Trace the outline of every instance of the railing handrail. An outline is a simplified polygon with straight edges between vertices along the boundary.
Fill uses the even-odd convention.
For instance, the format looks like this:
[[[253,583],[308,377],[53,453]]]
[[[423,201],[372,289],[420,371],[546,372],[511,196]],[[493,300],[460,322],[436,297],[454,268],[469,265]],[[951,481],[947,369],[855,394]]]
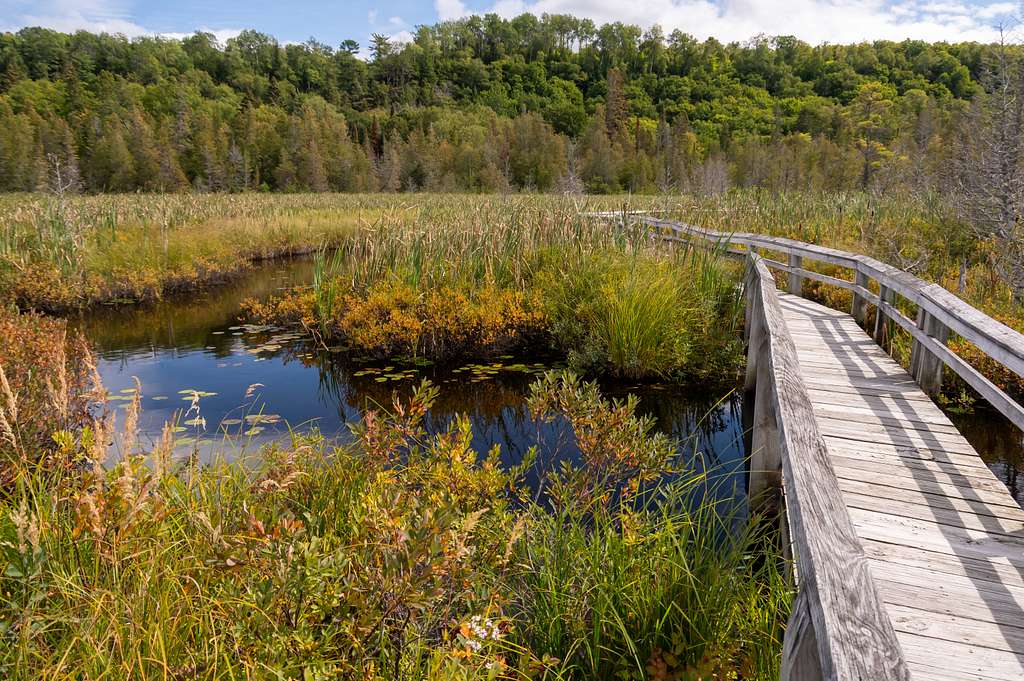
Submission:
[[[941,364],[948,367],[1019,428],[1024,429],[1024,407],[945,345],[949,332],[955,333],[974,345],[984,354],[1020,377],[1024,377],[1024,335],[975,308],[940,285],[925,281],[912,274],[871,257],[785,238],[745,232],[725,233],[641,214],[619,212],[615,215],[633,217],[651,226],[669,230],[677,236],[697,237],[723,245],[733,244],[785,253],[798,263],[804,258],[852,270],[856,276],[853,282],[804,269],[800,264],[784,263],[765,258],[765,262],[770,268],[785,271],[798,278],[810,278],[849,290],[854,294],[856,311],[858,300],[874,305],[879,311],[875,339],[880,339],[879,329],[890,320],[908,332],[914,340],[915,352],[933,358],[932,368],[914,369],[915,377],[927,392],[936,393],[941,382]],[[919,307],[919,319],[911,320],[892,303],[896,294]],[[879,293],[875,293],[867,287],[870,280],[878,282]],[[745,255],[747,251],[729,250],[733,255]]]
[[[766,427],[773,436],[768,448],[778,447],[776,465],[781,465],[786,510],[800,588],[787,629],[782,662],[782,679],[822,678],[831,681],[905,681],[910,675],[890,619],[870,573],[866,557],[844,503],[840,487],[815,418],[809,395],[800,373],[796,349],[785,322],[775,282],[765,260],[755,253],[747,254],[747,290],[750,327],[751,363],[756,365],[758,406],[772,423]]]

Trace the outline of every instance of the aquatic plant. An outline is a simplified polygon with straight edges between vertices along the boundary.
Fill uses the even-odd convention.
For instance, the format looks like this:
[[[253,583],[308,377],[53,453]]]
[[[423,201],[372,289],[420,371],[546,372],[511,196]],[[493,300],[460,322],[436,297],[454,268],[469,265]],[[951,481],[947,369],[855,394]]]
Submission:
[[[459,418],[444,432],[429,436],[421,424],[437,392],[428,384],[387,411],[367,411],[351,447],[333,447],[314,434],[266,448],[245,465],[168,460],[165,442],[146,457],[127,432],[106,434],[125,444],[125,456],[109,467],[71,464],[97,461],[86,440],[69,439],[57,465],[20,468],[17,485],[0,497],[0,673],[11,679],[43,676],[224,679],[237,677],[495,679],[707,676],[771,679],[775,673],[790,591],[771,561],[752,560],[765,548],[757,534],[728,532],[729,522],[707,504],[682,503],[697,481],[692,475],[662,481],[656,477],[671,449],[663,439],[651,437],[629,403],[605,403],[592,385],[552,374],[533,389],[536,413],[569,416],[594,457],[581,463],[556,508],[533,502],[521,485],[521,471],[500,468],[497,452],[474,452],[468,420]],[[641,478],[658,502],[642,505],[595,500],[613,461],[614,477],[628,487]],[[605,472],[594,477],[585,471],[593,465]]]

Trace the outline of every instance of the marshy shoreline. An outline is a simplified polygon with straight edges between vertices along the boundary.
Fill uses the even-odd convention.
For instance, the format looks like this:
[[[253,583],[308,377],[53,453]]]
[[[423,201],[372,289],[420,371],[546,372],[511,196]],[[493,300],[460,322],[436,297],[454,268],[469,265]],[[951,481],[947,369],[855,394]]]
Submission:
[[[0,456],[0,592],[0,670],[14,678],[57,675],[205,678],[264,676],[343,678],[556,679],[667,676],[775,678],[791,594],[776,536],[702,492],[707,474],[682,465],[679,447],[630,396],[610,400],[600,386],[665,384],[727,394],[743,369],[738,271],[720,252],[664,246],[635,229],[583,217],[598,210],[670,208],[689,222],[790,236],[885,256],[885,236],[915,228],[912,248],[932,249],[943,219],[927,205],[860,196],[736,194],[715,197],[574,198],[534,196],[166,196],[80,197],[69,200],[55,223],[53,198],[4,198],[0,290],[8,303],[0,321]],[[178,423],[203,424],[207,385],[179,391],[177,415],[147,441],[138,419],[148,403],[145,382],[107,390],[95,367],[95,353],[59,318],[18,311],[15,307],[69,311],[104,301],[118,320],[104,327],[117,343],[120,324],[160,308],[162,298],[196,299],[197,329],[181,330],[200,351],[270,357],[276,340],[248,340],[224,321],[242,307],[240,292],[221,303],[198,296],[291,255],[309,258],[304,280],[286,290],[268,282],[245,308],[246,320],[304,332],[343,357],[382,365],[364,378],[380,388],[351,414],[352,438],[342,443],[315,428],[291,431],[232,460],[227,441],[206,460],[175,447]],[[530,418],[567,423],[580,455],[545,471],[541,504],[527,465],[544,451],[503,463],[500,450],[474,446],[474,423],[456,414],[437,429],[424,424],[443,393],[412,371],[388,369],[398,356],[443,365],[480,363],[463,381],[487,380],[498,364],[524,362],[541,349],[566,365],[555,372],[531,366],[524,402]],[[994,314],[1015,315],[1004,291],[977,265],[967,273],[965,297]],[[929,259],[925,274],[950,287],[959,253]],[[816,287],[810,295],[842,308],[842,292]]]
[[[442,393],[427,380],[415,387],[404,370],[393,403],[379,397],[352,421],[353,439],[341,443],[314,428],[290,433],[232,460],[227,439],[208,460],[180,451],[178,430],[205,427],[203,402],[215,394],[197,387],[158,435],[143,438],[140,423],[147,388],[137,382],[110,394],[99,377],[92,352],[57,318],[7,311],[8,336],[0,345],[4,426],[0,556],[6,563],[0,669],[15,677],[43,673],[220,678],[267,673],[334,678],[572,678],[666,672],[772,677],[790,597],[768,535],[733,516],[736,506],[704,497],[708,472],[687,468],[680,444],[656,428],[633,396],[611,399],[577,373],[532,368],[524,407],[537,424],[556,419],[567,427],[578,454],[537,476],[525,477],[541,451],[532,446],[516,461],[502,463],[499,448],[475,449],[472,421],[456,414],[440,430],[423,423]],[[37,308],[70,309],[125,296],[148,303],[234,279],[262,257],[314,252],[311,284],[245,306],[271,329],[295,323],[344,356],[384,361],[403,356],[438,364],[492,361],[464,379],[487,381],[510,356],[555,355],[581,373],[634,384],[650,380],[735,384],[741,363],[734,269],[714,254],[677,253],[581,216],[583,205],[567,198],[465,198],[459,207],[440,197],[406,199],[297,197],[220,199],[164,197],[164,211],[192,215],[168,229],[140,198],[76,199],[67,215],[119,214],[115,228],[88,227],[88,218],[25,248],[37,225],[30,220],[6,231],[8,250],[22,260],[0,273],[0,290]],[[266,227],[266,211],[285,217],[287,228]]]

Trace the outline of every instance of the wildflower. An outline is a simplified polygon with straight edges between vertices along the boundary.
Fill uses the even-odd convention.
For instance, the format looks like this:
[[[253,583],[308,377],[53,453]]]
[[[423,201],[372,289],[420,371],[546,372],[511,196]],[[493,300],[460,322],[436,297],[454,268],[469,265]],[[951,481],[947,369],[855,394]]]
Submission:
[[[498,622],[490,618],[475,615],[460,625],[459,630],[464,646],[472,652],[479,652],[488,640],[499,641],[503,635]]]

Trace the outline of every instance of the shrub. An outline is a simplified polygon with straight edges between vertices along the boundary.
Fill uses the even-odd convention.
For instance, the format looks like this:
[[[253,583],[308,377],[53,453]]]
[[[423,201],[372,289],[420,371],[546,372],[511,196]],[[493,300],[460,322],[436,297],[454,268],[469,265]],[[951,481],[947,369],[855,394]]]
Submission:
[[[79,334],[68,338],[67,322],[34,314],[20,314],[10,308],[0,311],[0,468],[0,488],[6,487],[14,478],[15,462],[36,463],[59,446],[53,435],[78,430],[88,421],[87,387],[89,355],[84,339]]]
[[[245,466],[223,460],[201,468],[187,461],[169,468],[158,451],[149,466],[140,455],[125,456],[115,466],[24,470],[21,484],[0,500],[0,672],[9,678],[70,677],[160,678],[467,679],[702,677],[769,679],[776,673],[789,592],[769,561],[750,560],[761,548],[758,537],[728,532],[712,506],[684,503],[696,481],[691,473],[670,481],[657,479],[675,449],[633,413],[634,403],[605,403],[594,386],[551,374],[533,389],[533,409],[540,415],[569,417],[587,454],[578,467],[563,467],[564,493],[556,509],[534,501],[519,476],[526,469],[502,470],[497,449],[485,455],[472,450],[469,420],[457,418],[446,431],[428,436],[422,422],[437,393],[425,383],[410,400],[365,415],[353,446],[332,448],[314,435],[266,449]],[[644,480],[658,504],[619,503],[601,493],[608,481],[634,488]]]

